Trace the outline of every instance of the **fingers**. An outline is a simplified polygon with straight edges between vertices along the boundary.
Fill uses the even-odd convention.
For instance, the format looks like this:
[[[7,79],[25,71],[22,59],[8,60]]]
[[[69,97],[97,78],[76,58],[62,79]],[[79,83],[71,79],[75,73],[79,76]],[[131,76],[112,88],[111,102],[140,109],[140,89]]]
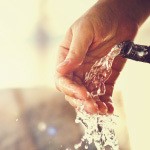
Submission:
[[[72,39],[72,31],[73,30],[69,29],[66,34],[65,37],[59,47],[58,55],[57,64],[58,65],[64,61],[65,60],[68,53],[69,49]]]
[[[99,97],[102,102],[104,102],[107,107],[108,110],[107,111],[108,114],[112,114],[114,112],[114,108],[112,102],[112,97],[108,95],[103,95],[105,96],[101,96]]]
[[[105,102],[106,105],[108,109],[108,113],[107,111],[108,114],[113,114],[114,110],[114,106],[113,106],[112,102]]]
[[[74,106],[75,107],[79,106],[81,103],[82,102],[86,111],[90,113],[97,113],[95,112],[100,111],[99,113],[103,114],[107,112],[107,108],[103,102],[101,102],[101,109],[98,109],[98,105],[96,103],[94,99],[93,100],[84,86],[80,84],[80,85],[66,77],[62,76],[64,77],[59,77],[56,82],[57,86],[61,92],[62,92],[66,95],[67,99],[69,99],[70,104]]]
[[[75,82],[68,77],[66,76],[59,76],[56,80],[56,85],[58,89],[66,95],[77,98],[78,99],[80,99],[85,100],[89,98],[88,93],[86,92],[88,92],[84,86],[80,84],[80,85],[76,82]]]
[[[65,98],[73,107],[77,108],[83,105],[84,106],[84,110],[88,113],[91,114],[95,114],[97,113],[103,115],[107,113],[107,108],[106,104],[100,101],[97,103],[93,103],[93,101],[86,101],[88,100],[83,101],[72,97],[66,95]]]
[[[86,33],[87,32],[83,30],[85,29],[77,29],[79,30],[74,30],[73,33],[72,41],[70,47],[69,52],[66,58],[67,59],[74,60],[78,60],[81,64],[82,62],[85,57],[85,55],[88,49],[92,42],[93,38],[90,34]]]
[[[106,104],[100,101],[98,102],[100,103],[96,103],[94,99],[92,99],[87,90],[82,84],[78,84],[78,83],[73,81],[68,78],[70,77],[68,77],[61,76],[57,79],[56,84],[60,91],[64,93],[66,96],[66,98],[72,106],[76,108],[82,104],[84,105],[84,110],[89,113],[92,114],[97,113],[102,114],[106,114],[107,112],[107,108]]]
[[[73,71],[81,65],[84,59],[90,45],[91,45],[93,38],[92,34],[87,31],[83,30],[85,29],[77,28],[79,29],[75,29],[72,34],[73,34],[72,36],[72,40],[70,45],[68,53],[64,61],[58,66],[57,71],[63,75],[69,73]]]
[[[57,79],[56,84],[60,91],[64,93],[66,96],[66,98],[72,106],[76,108],[82,104],[84,105],[84,110],[89,113],[92,114],[96,113],[101,114],[106,114],[108,110],[108,109],[105,103],[100,101],[98,101],[98,103],[93,99],[92,98],[85,87],[80,83],[80,84],[69,79],[69,77],[67,77],[61,76]]]
[[[98,107],[95,102],[93,105],[92,101],[86,101],[85,99],[85,101],[73,98],[74,97],[70,97],[66,95],[65,98],[73,107],[78,108],[83,105],[84,106],[84,110],[88,113],[93,114],[98,112]]]
[[[57,87],[58,85],[60,91],[64,93],[66,96],[66,98],[72,106],[76,108],[77,107],[79,107],[82,103],[84,106],[85,111],[91,114],[97,113],[99,111],[98,106],[93,99],[89,96],[88,92],[85,87],[80,84],[79,86],[76,82],[75,82],[66,77],[59,77],[57,84]],[[101,105],[103,106],[103,111],[102,109],[101,115],[103,112],[104,114],[106,110],[105,106]]]

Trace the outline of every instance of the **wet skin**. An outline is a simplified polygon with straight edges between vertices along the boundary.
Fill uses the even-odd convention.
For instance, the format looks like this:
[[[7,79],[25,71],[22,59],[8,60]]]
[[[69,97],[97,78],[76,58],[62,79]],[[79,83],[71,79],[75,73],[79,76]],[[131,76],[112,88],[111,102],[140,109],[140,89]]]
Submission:
[[[58,63],[56,74],[56,86],[60,91],[64,93],[67,101],[74,107],[78,107],[81,103],[84,105],[84,109],[89,113],[94,114],[94,113],[105,114],[113,114],[114,108],[112,102],[112,96],[115,82],[124,66],[126,61],[126,59],[117,56],[114,61],[112,67],[112,73],[108,79],[105,83],[106,91],[105,95],[99,97],[99,101],[98,102],[90,96],[89,92],[91,87],[87,87],[84,82],[85,77],[85,73],[89,71],[94,63],[98,60],[104,56],[108,54],[108,53],[114,45],[126,40],[133,40],[138,30],[138,26],[129,15],[125,13],[127,8],[123,8],[126,6],[119,7],[112,5],[110,5],[109,1],[104,0],[106,1],[98,2],[92,7],[71,26],[67,32],[66,35],[59,48]]]

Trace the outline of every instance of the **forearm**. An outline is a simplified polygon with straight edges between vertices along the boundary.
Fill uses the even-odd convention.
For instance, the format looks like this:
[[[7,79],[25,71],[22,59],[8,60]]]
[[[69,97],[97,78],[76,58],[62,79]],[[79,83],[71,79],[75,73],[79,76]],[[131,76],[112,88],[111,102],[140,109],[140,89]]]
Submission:
[[[128,12],[131,17],[132,18],[136,21],[139,26],[149,17],[150,13],[150,0],[122,0],[118,0],[121,4],[121,1],[123,1],[123,4],[127,5],[126,6],[126,8]]]
[[[99,5],[103,5],[103,4],[108,6],[116,16],[124,18],[123,17],[123,16],[127,16],[139,26],[141,26],[144,21],[149,17],[150,13],[150,0],[100,0],[96,3]]]

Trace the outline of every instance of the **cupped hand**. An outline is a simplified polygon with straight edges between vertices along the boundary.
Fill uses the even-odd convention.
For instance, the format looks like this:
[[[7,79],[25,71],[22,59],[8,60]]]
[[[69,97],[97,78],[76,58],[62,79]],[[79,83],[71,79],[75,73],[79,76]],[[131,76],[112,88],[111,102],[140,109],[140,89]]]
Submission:
[[[107,54],[114,45],[126,40],[133,40],[136,34],[137,30],[137,26],[135,22],[125,13],[126,8],[121,8],[117,5],[112,5],[107,1],[98,2],[82,16],[71,26],[67,32],[65,37],[59,48],[58,64],[56,74],[56,85],[59,90],[65,94],[66,99],[72,106],[77,107],[82,104],[84,105],[84,109],[89,113],[109,114],[113,113],[113,109],[114,110],[111,97],[113,92],[115,82],[121,71],[126,61],[125,59],[118,56],[115,59],[112,66],[112,72],[109,78],[105,83],[106,91],[104,95],[100,96],[98,101],[90,96],[90,87],[86,87],[84,80],[85,78],[85,73],[90,71],[92,65],[98,60]]]

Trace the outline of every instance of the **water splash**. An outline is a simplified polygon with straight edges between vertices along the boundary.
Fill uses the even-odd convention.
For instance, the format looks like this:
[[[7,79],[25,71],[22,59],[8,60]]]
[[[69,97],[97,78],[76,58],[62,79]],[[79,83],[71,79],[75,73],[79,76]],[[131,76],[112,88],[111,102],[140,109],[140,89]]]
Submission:
[[[83,143],[83,142],[87,141],[89,143],[85,145],[85,149],[88,149],[88,144],[94,143],[97,149],[98,150],[119,150],[118,142],[115,133],[115,122],[116,116],[112,115],[102,115],[96,114],[92,115],[88,114],[84,111],[84,107],[83,105],[78,108],[77,109],[77,114],[75,122],[77,123],[81,123],[83,125],[84,129],[85,132],[83,137],[82,138],[80,143],[75,145],[74,147],[75,149],[79,149]],[[109,77],[111,74],[111,69],[114,58],[120,53],[122,46],[123,48],[123,43],[118,45],[114,46],[109,53],[98,61],[97,60],[91,68],[90,71],[85,74],[85,78],[84,83],[89,92],[92,97],[96,99],[100,96],[105,94],[106,89],[105,86],[105,82]]]
[[[114,46],[108,54],[99,60],[95,62],[93,66],[91,67],[90,71],[85,74],[85,78],[84,83],[86,87],[89,91],[92,97],[94,98],[101,95],[104,95],[106,90],[105,88],[105,84],[104,84],[107,79],[108,79],[111,74],[111,69],[114,58],[120,53],[122,45],[118,45]]]

